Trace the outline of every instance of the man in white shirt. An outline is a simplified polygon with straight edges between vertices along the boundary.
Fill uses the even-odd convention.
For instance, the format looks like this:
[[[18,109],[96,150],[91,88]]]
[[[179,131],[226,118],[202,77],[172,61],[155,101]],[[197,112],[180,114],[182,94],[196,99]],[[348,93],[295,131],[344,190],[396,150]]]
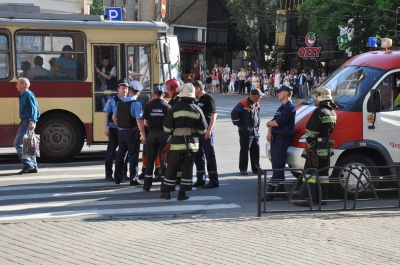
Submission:
[[[280,86],[282,82],[282,77],[279,70],[277,69],[275,72],[274,90],[277,90]]]
[[[230,75],[231,68],[230,70],[229,64],[226,64],[225,70],[226,70],[228,75]]]

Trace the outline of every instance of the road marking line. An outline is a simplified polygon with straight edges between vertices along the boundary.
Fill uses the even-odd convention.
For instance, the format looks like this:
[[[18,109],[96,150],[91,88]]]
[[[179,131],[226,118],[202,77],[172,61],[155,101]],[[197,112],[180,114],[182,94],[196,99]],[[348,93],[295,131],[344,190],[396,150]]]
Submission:
[[[128,200],[98,201],[107,198],[97,198],[95,199],[91,199],[75,201],[61,201],[51,202],[35,203],[13,204],[15,205],[0,206],[0,212],[10,211],[14,211],[30,209],[46,208],[63,207],[72,207],[95,206],[120,205],[144,204],[155,203],[165,203],[178,202],[174,200],[174,201],[162,199],[150,199]],[[222,200],[222,198],[217,196],[191,196],[187,201],[201,201]]]
[[[67,182],[64,184],[48,184],[44,183],[39,185],[30,185],[25,183],[23,184],[6,187],[0,187],[0,192],[8,191],[27,190],[36,190],[49,189],[47,190],[62,188],[62,189],[73,188],[95,187],[119,187],[114,184],[115,183],[110,181],[100,182],[78,183],[75,183]],[[129,184],[129,182],[125,182],[120,184],[120,185],[124,186]]]
[[[129,208],[116,209],[94,210],[71,211],[59,212],[54,212],[35,214],[31,214],[9,215],[0,216],[0,221],[7,221],[31,219],[50,219],[55,218],[76,217],[80,217],[92,215],[110,215],[133,214],[143,214],[167,212],[174,212],[206,210],[231,209],[237,208],[241,208],[241,206],[233,203],[227,204],[221,204],[199,205],[183,205],[165,206],[151,207]]]
[[[114,195],[119,194],[136,193],[143,192],[142,188],[133,188],[129,186],[127,187],[121,187],[123,188],[118,187],[118,189],[102,190],[89,191],[77,192],[52,193],[29,194],[23,195],[18,195],[0,196],[0,201],[11,200],[37,199],[48,198],[46,199],[53,198],[68,197],[77,196],[81,196]]]
[[[104,179],[104,174],[98,174],[82,175],[84,174],[88,174],[83,172],[78,175],[72,175],[68,174],[62,175],[61,174],[55,175],[40,175],[32,174],[22,175],[22,177],[18,176],[4,177],[0,177],[0,182],[12,181],[13,183],[18,182],[23,182],[25,183],[29,180],[48,180],[46,179],[53,180],[62,179],[66,180],[71,179]],[[93,172],[93,169],[90,170]]]

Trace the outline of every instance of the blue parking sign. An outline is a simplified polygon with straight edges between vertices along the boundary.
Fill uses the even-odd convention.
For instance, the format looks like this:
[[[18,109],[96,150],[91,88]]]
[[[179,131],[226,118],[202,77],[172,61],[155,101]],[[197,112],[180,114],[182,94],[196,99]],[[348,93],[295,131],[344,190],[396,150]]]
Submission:
[[[114,21],[122,21],[122,12],[121,7],[107,7],[109,8],[105,8],[105,15],[107,18],[107,20]]]

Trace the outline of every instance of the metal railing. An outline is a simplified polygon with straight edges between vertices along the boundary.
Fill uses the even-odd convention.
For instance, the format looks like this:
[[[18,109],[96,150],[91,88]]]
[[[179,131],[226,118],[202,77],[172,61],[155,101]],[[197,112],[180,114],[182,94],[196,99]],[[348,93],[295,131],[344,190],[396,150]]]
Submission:
[[[260,217],[262,213],[312,211],[313,209],[313,200],[310,185],[310,180],[314,180],[318,190],[318,210],[354,210],[367,209],[400,208],[400,164],[387,166],[351,167],[342,167],[334,166],[304,171],[303,169],[294,168],[274,169],[259,169],[258,173],[257,198],[257,216]],[[286,195],[289,203],[301,202],[310,204],[307,210],[296,208],[283,209],[267,211],[267,204],[274,203],[267,200],[268,196]],[[279,181],[274,181],[273,185],[280,185],[291,186],[290,191],[278,191],[268,192],[267,188],[270,181],[269,175],[275,171],[294,171],[302,173],[298,178],[291,178]],[[386,192],[389,191],[397,191],[397,204],[388,206],[366,207],[358,207],[357,202],[367,200],[379,200],[378,192]],[[322,199],[322,192],[321,185],[341,185],[344,191],[342,198]],[[320,172],[337,172],[329,177],[329,183],[321,183]],[[343,202],[343,208],[322,207],[326,202]],[[385,182],[393,182],[392,187],[379,188],[379,185]],[[348,193],[350,180],[353,188],[350,199]],[[380,175],[371,175],[371,172],[380,172]],[[348,208],[348,203],[352,201],[352,207]],[[306,194],[306,198],[299,198],[300,196]],[[384,172],[389,172],[386,174],[381,174]]]

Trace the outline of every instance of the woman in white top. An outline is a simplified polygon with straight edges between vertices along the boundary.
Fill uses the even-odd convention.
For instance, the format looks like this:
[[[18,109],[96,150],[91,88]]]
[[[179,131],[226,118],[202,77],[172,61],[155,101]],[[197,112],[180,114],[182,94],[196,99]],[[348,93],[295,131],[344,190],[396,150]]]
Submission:
[[[281,78],[280,71],[278,70],[276,70],[275,73],[274,79],[275,77],[274,86],[274,90],[278,89],[280,87],[282,80],[282,76]]]
[[[234,84],[236,79],[236,75],[235,70],[232,70],[232,72],[230,78],[229,90],[228,94],[233,94],[234,92]]]

